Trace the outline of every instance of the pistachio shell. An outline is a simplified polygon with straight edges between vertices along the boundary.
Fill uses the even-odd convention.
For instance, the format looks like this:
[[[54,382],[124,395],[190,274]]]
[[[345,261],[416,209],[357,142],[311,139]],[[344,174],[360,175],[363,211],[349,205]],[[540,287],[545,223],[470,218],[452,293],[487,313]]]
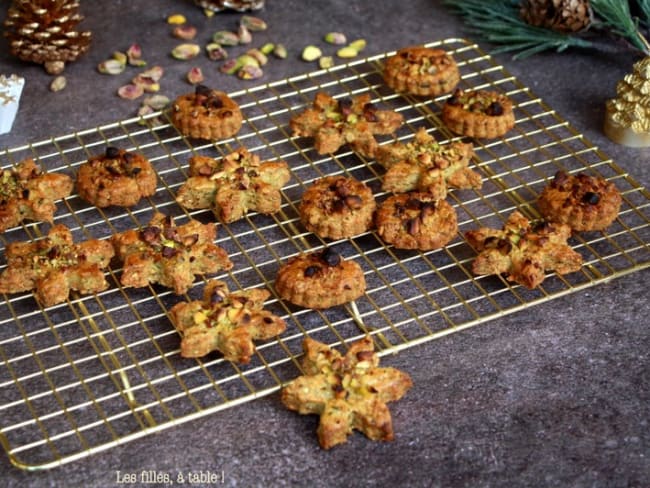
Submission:
[[[337,32],[331,32],[327,34],[326,34],[324,38],[325,41],[331,44],[337,45],[341,45],[346,44],[347,40],[345,35],[343,33]]]
[[[180,14],[173,14],[167,17],[167,23],[170,24],[174,25],[178,25],[186,23],[186,19],[184,15]]]
[[[245,26],[248,30],[253,32],[266,30],[268,26],[265,21],[257,17],[252,16],[248,15],[243,15],[240,21],[241,25]]]
[[[98,71],[103,74],[116,75],[121,73],[125,70],[125,65],[114,59],[110,59],[100,63],[98,66]]]
[[[61,75],[59,75],[54,78],[50,84],[50,90],[54,92],[57,92],[62,90],[66,87],[67,83],[65,76]]]
[[[133,100],[143,95],[144,90],[141,85],[129,84],[123,86],[118,89],[118,94],[121,98]]]
[[[319,58],[322,54],[321,49],[316,46],[312,45],[308,45],[303,49],[302,54],[302,59],[309,62],[314,61]]]
[[[195,58],[199,54],[201,50],[200,46],[198,44],[187,43],[176,46],[171,53],[174,58],[180,60],[187,60]]]
[[[213,34],[212,38],[213,42],[214,42],[223,46],[234,46],[239,44],[239,39],[238,35],[233,32],[229,31],[221,30],[223,31],[218,31]]]

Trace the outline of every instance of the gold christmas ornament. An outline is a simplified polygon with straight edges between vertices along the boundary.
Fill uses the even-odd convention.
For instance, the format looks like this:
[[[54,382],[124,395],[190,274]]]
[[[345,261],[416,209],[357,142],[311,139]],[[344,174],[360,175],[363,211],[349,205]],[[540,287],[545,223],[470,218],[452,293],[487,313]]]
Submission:
[[[588,28],[592,21],[593,15],[589,0],[524,0],[521,5],[520,12],[522,19],[530,25],[547,28],[562,32],[577,32]]]
[[[12,54],[22,60],[44,65],[47,72],[53,74],[58,74],[62,72],[66,62],[74,61],[88,50],[91,39],[91,32],[74,30],[83,17],[79,12],[79,0],[13,0],[8,10],[6,19],[4,24],[6,28],[5,36],[9,39],[10,50]]]
[[[626,75],[616,86],[617,97],[606,101],[606,108],[604,128],[605,133],[613,142],[632,147],[645,147],[650,146],[650,57],[646,57],[633,65],[633,73]]]

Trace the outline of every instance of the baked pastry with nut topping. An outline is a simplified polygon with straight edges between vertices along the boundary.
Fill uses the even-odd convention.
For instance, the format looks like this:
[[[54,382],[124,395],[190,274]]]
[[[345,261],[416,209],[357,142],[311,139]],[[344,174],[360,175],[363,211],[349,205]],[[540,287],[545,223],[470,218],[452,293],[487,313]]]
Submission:
[[[153,195],[156,191],[157,177],[151,164],[143,155],[133,152],[129,152],[109,145],[103,154],[92,157],[79,167],[77,175],[77,190],[81,198],[100,208],[104,208],[112,205],[125,207],[129,207],[137,204],[141,198]]]
[[[395,439],[391,415],[386,403],[398,400],[410,389],[413,383],[409,375],[392,367],[379,367],[379,357],[375,354],[372,340],[367,336],[351,345],[345,356],[324,344],[310,338],[304,339],[302,366],[304,375],[293,380],[282,389],[281,400],[286,407],[301,414],[315,414],[321,416],[317,432],[320,446],[326,450],[347,441],[348,436],[355,430],[360,431],[372,440],[389,441]]]
[[[172,123],[184,136],[197,139],[214,140],[224,139],[233,136],[238,133],[242,125],[243,117],[238,104],[234,101],[224,92],[209,88],[203,85],[197,85],[194,93],[184,94],[177,98],[172,104],[170,114]]]
[[[315,309],[323,309],[349,302],[358,298],[365,293],[366,285],[364,274],[360,266],[352,260],[345,260],[331,248],[326,248],[322,251],[299,255],[291,259],[279,269],[275,283],[275,288],[281,298],[299,306]]]
[[[495,138],[503,136],[514,127],[515,121],[512,102],[506,95],[493,91],[484,90],[466,91],[458,89],[446,101],[442,110],[442,120],[449,129],[456,134],[478,138]]]
[[[217,280],[210,280],[205,287],[202,300],[177,303],[170,311],[170,317],[174,326],[181,334],[181,357],[194,358],[202,357],[213,351],[220,351],[226,360],[239,363],[248,364],[255,351],[254,340],[267,340],[284,332],[286,328],[284,320],[263,309],[264,302],[271,294],[265,289],[252,289],[230,292],[225,282]]]
[[[371,226],[376,205],[371,189],[362,182],[351,177],[339,176],[328,176],[315,181],[303,194],[299,207],[300,218],[305,228],[323,238],[334,239],[349,238],[366,232]]]
[[[394,90],[420,96],[436,96],[451,92],[456,86],[460,80],[460,74],[456,63],[452,56],[442,49],[436,48],[429,48],[422,46],[410,46],[398,50],[396,54],[387,59],[384,67],[383,76],[385,83]]]
[[[31,158],[17,164],[15,168],[1,170],[0,175],[0,233],[27,220],[52,222],[56,208],[55,201],[62,198],[69,196],[73,188],[73,181],[68,175],[57,173],[44,173]]]
[[[422,250],[431,250],[441,248],[451,241],[457,235],[457,217],[454,208],[445,200],[439,200],[430,194],[421,192],[411,192],[392,195],[379,205],[375,218],[377,232],[383,241],[394,246],[399,249]]]
[[[194,280],[195,275],[206,274],[231,269],[233,265],[229,259],[225,250],[213,243],[216,237],[216,224],[203,224],[193,219],[183,225],[176,226],[171,218],[161,213],[157,212],[145,228],[128,230],[122,233],[113,235],[111,239],[117,256],[124,263],[120,281],[124,287],[144,287],[150,284],[157,283],[173,289],[176,294],[182,294],[188,291]]]
[[[619,212],[622,201],[621,195],[614,183],[608,181],[601,177],[592,176],[582,173],[570,175],[563,171],[558,171],[551,182],[544,189],[538,199],[537,203],[541,213],[547,220],[567,224],[575,231],[587,231],[602,230],[608,227],[616,218]]]
[[[218,160],[205,156],[195,156],[190,159],[189,166],[190,178],[180,187],[176,200],[183,206],[191,209],[210,208],[225,223],[231,223],[245,216],[250,209],[266,215],[280,211],[281,201],[280,189],[290,180],[290,172],[285,161],[261,161],[258,155],[249,152],[243,147]]]
[[[90,240],[74,243],[71,231],[65,226],[60,224],[52,227],[46,237],[32,242],[16,242],[8,244],[6,248],[7,267],[0,276],[0,293],[16,293],[34,290],[39,301],[46,307],[61,303],[67,300],[72,289],[82,294],[96,293],[105,290],[108,286],[103,270],[107,267],[114,254],[113,246],[106,240]]]
[[[567,241],[571,234],[571,228],[565,224],[543,222],[533,226],[520,212],[514,211],[509,217],[502,229],[483,228],[466,232],[465,237],[472,247],[479,253],[472,263],[472,271],[477,275],[505,274],[507,279],[532,289],[541,284],[545,278],[545,271],[554,271],[560,275],[578,271],[582,265],[582,257],[568,245]]]
[[[387,110],[379,110],[371,101],[370,95],[366,93],[350,98],[343,98],[338,100],[323,92],[318,92],[311,107],[291,118],[290,125],[293,136],[310,137],[314,139],[314,147],[319,154],[334,153],[347,143],[353,150],[366,157],[373,157],[377,144],[374,135],[382,135],[391,134],[403,124],[403,116],[393,111]]]
[[[482,185],[482,180],[480,175],[468,167],[470,161],[474,153],[472,143],[454,142],[446,144],[439,144],[432,135],[428,134],[423,127],[416,132],[413,140],[405,143],[399,142],[378,146],[375,156],[376,160],[387,170],[383,178],[382,189],[395,193],[402,193],[416,190],[432,194],[436,200],[446,198],[448,187],[459,189],[479,189]]]

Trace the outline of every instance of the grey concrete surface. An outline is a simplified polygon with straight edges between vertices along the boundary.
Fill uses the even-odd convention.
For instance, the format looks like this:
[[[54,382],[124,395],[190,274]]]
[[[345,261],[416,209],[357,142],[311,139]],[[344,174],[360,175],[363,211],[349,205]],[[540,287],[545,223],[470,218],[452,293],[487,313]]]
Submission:
[[[152,435],[55,469],[39,472],[24,472],[10,465],[6,455],[0,455],[2,486],[108,487],[125,485],[124,475],[150,470],[170,474],[209,471],[222,475],[225,486],[289,486],[548,487],[650,487],[650,327],[648,299],[649,271],[645,270],[401,352],[382,361],[409,372],[416,386],[400,401],[391,405],[397,437],[392,443],[374,443],[357,434],[346,444],[326,452],[319,448],[315,439],[316,417],[300,417],[283,409],[276,394]],[[8,56],[6,40],[0,40],[0,73],[17,73],[28,79],[13,132],[0,137],[0,148],[12,147],[134,116],[138,103],[122,100],[113,94],[124,78],[97,75],[96,64],[133,42],[141,43],[146,60],[165,65],[164,91],[172,95],[188,90],[183,78],[187,66],[167,57],[175,43],[163,19],[170,13],[182,13],[205,32],[233,26],[239,15],[226,12],[209,19],[188,0],[154,0],[95,2],[83,1],[84,25],[95,34],[90,53],[66,69],[68,88],[56,94],[48,91],[49,76],[38,66],[24,64]],[[270,29],[257,38],[284,42],[291,53],[288,60],[270,63],[262,83],[309,71],[310,66],[297,58],[303,45],[319,42],[324,33],[336,30],[367,39],[366,55],[381,53],[415,43],[468,35],[462,23],[435,0],[334,0],[322,3],[293,0],[267,0],[267,7],[257,14],[268,22]],[[516,76],[646,187],[650,181],[650,150],[620,147],[603,136],[601,129],[605,100],[614,95],[616,82],[628,73],[640,54],[612,40],[605,51],[581,50],[542,54],[519,62],[506,55],[495,55]],[[242,89],[242,81],[215,73],[213,65],[204,60],[209,82],[227,91]],[[0,19],[4,17],[8,1],[0,2]]]

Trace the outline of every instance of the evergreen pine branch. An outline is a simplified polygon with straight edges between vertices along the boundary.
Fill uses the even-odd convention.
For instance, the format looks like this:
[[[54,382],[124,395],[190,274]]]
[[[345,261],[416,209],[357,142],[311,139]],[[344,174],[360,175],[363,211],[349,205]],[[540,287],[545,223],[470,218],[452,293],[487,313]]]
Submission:
[[[603,20],[604,25],[610,28],[613,33],[626,39],[639,49],[647,54],[650,54],[650,47],[647,42],[638,29],[638,22],[633,18],[631,14],[628,0],[591,0],[590,3],[595,14]]]
[[[647,25],[645,26],[650,26],[650,0],[637,0],[637,3],[640,10],[643,15],[641,20],[643,24]]]
[[[495,52],[520,51],[513,58],[523,58],[542,51],[553,49],[559,52],[571,47],[591,47],[592,43],[577,36],[530,25],[520,18],[519,11],[519,0],[496,0],[492,1],[478,0],[443,0],[443,3],[456,13],[464,17],[471,33],[475,33],[491,43],[503,45]]]

